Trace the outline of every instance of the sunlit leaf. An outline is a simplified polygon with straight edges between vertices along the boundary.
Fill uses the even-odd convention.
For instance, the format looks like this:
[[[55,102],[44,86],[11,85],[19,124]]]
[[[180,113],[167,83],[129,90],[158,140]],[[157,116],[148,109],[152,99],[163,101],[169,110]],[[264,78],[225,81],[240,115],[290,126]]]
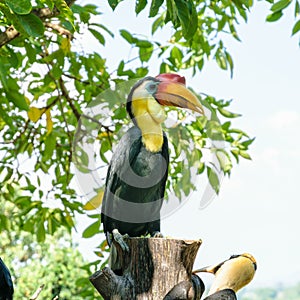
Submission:
[[[104,192],[103,190],[99,190],[97,193],[97,195],[90,199],[83,207],[84,210],[94,210],[98,208],[99,208],[102,203]]]
[[[71,48],[71,43],[69,38],[63,38],[61,42],[61,43],[60,47],[65,54],[68,54],[70,52]]]
[[[300,11],[300,5],[298,0],[296,0],[295,7],[294,16],[297,17],[299,15]]]
[[[36,123],[41,117],[44,112],[44,109],[42,109],[32,106],[27,113],[28,115],[28,117],[31,121]]]
[[[99,234],[100,228],[100,220],[97,221],[93,223],[89,226],[83,231],[82,236],[84,238],[89,238],[97,234],[98,232]]]
[[[270,11],[276,12],[281,11],[287,7],[291,2],[291,0],[281,0],[277,2],[272,5],[270,9],[272,10]]]
[[[50,134],[52,132],[53,128],[53,122],[51,116],[51,112],[49,108],[46,112],[46,122],[47,134]]]
[[[241,114],[233,113],[220,107],[219,106],[218,110],[221,114],[222,115],[227,118],[236,118],[241,116]]]
[[[62,14],[60,15],[66,18],[74,28],[74,16],[72,11],[68,5],[65,0],[55,0],[55,5],[60,12]]]

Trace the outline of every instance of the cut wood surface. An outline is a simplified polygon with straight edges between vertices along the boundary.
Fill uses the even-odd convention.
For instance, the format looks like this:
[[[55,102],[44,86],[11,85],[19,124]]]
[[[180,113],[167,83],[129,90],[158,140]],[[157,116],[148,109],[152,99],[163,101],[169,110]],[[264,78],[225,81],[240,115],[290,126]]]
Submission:
[[[200,299],[204,289],[203,283],[197,275],[192,275],[193,265],[199,248],[201,244],[201,240],[188,240],[161,238],[127,238],[125,240],[129,247],[130,252],[123,252],[119,245],[114,243],[111,249],[111,266],[97,272],[91,276],[90,280],[95,287],[104,299],[140,300],[141,299],[157,300],[186,299]]]

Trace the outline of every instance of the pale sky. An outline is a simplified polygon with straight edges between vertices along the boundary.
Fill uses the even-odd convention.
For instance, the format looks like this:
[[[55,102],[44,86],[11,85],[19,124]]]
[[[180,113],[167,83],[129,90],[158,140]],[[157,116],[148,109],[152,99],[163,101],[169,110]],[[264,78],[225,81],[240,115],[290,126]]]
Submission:
[[[299,216],[300,208],[299,186],[300,154],[299,130],[300,126],[300,81],[299,37],[290,37],[293,24],[293,8],[290,8],[281,20],[272,24],[264,22],[268,12],[268,5],[258,1],[251,10],[247,24],[242,23],[237,29],[243,42],[239,43],[232,39],[227,39],[227,49],[232,55],[235,64],[233,80],[228,72],[221,71],[214,62],[209,63],[200,74],[193,78],[186,73],[187,84],[198,92],[202,92],[226,99],[234,99],[230,109],[242,114],[241,118],[233,120],[234,126],[244,130],[256,139],[251,148],[252,161],[242,160],[240,164],[235,166],[229,179],[224,179],[220,195],[206,208],[200,211],[199,206],[201,195],[195,192],[186,204],[172,215],[162,221],[162,231],[165,235],[181,238],[202,239],[203,243],[199,251],[195,268],[222,261],[233,254],[248,252],[254,255],[258,263],[258,269],[251,287],[280,283],[289,283],[300,282],[300,220]],[[117,68],[116,62],[131,57],[126,44],[118,35],[118,29],[125,29],[150,36],[149,22],[144,20],[148,11],[137,20],[134,15],[132,6],[128,6],[131,0],[119,5],[113,14],[104,0],[99,9],[103,12],[100,21],[116,34],[117,41],[108,38],[104,49],[91,40],[87,43],[90,49],[107,58],[112,71]],[[87,258],[99,241],[82,239],[77,235],[81,250]],[[78,228],[85,227],[87,223],[79,220]],[[77,41],[86,48],[85,38]],[[98,3],[91,0],[83,3]],[[157,72],[157,65],[152,71]]]

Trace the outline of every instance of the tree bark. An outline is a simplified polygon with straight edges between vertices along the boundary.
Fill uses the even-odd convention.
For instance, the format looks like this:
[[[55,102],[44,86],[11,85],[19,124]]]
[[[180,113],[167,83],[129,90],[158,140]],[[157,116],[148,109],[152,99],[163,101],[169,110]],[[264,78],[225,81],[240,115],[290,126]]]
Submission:
[[[125,240],[129,247],[130,252],[123,252],[119,245],[114,243],[111,250],[111,266],[97,272],[89,278],[92,283],[104,299],[137,300],[149,300],[200,299],[205,287],[198,276],[192,274],[192,269],[197,252],[201,244],[201,240],[188,240],[157,238],[129,238]]]

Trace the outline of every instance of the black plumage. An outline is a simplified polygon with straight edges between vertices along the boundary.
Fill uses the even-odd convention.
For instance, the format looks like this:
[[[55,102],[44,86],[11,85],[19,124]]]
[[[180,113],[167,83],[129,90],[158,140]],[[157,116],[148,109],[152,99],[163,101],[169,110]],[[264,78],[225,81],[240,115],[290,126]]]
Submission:
[[[14,291],[13,284],[10,273],[8,269],[0,257],[0,300],[9,300],[13,299],[13,295]]]
[[[103,200],[101,218],[109,243],[110,241],[109,235],[114,229],[118,229],[121,234],[127,234],[130,236],[139,236],[148,234],[152,235],[160,231],[160,211],[162,204],[168,172],[169,157],[168,148],[168,142],[165,133],[163,145],[161,151],[154,153],[147,150],[142,142],[142,137],[140,129],[136,125],[127,131],[120,141],[116,149],[108,170],[106,182],[106,187]]]

